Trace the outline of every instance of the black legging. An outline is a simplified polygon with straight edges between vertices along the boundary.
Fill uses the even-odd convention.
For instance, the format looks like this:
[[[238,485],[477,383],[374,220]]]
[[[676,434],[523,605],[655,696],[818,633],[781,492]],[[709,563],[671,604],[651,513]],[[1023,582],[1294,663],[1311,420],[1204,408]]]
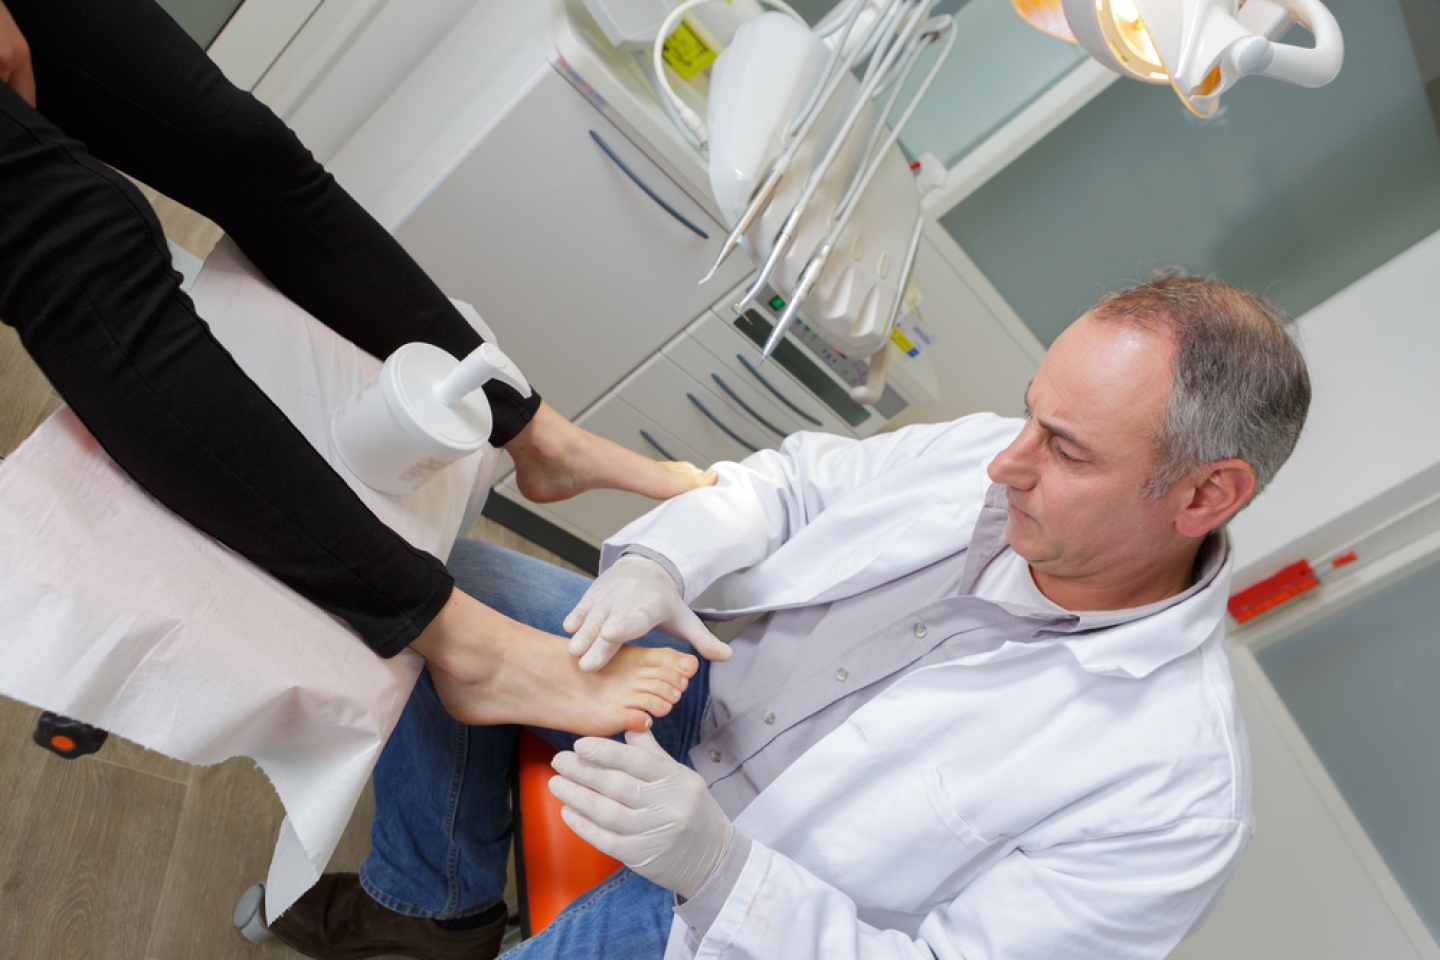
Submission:
[[[14,327],[40,369],[117,463],[167,507],[347,623],[379,654],[390,657],[409,643],[446,603],[453,581],[437,559],[410,546],[372,514],[214,339],[179,286],[158,221],[139,191],[104,164],[118,168],[216,221],[282,293],[367,352],[382,358],[407,341],[425,340],[463,357],[482,340],[399,245],[338,186],[272,111],[228,82],[200,48],[151,0],[4,0],[32,48],[39,112],[0,84],[0,318]],[[494,382],[485,389],[496,415],[492,443],[503,445],[527,424],[540,403]]]

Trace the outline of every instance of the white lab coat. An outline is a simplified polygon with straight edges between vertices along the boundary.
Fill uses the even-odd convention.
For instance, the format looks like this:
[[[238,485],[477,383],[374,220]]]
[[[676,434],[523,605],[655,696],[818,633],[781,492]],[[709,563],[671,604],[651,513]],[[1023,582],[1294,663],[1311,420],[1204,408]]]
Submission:
[[[1162,958],[1203,919],[1223,889],[1252,831],[1248,752],[1221,643],[1229,561],[1210,586],[1156,614],[1096,632],[1022,644],[917,671],[891,686],[800,758],[735,819],[737,828],[754,842],[744,868],[718,916],[701,937],[677,916],[665,956],[768,960],[876,958]],[[605,547],[606,564],[630,543],[654,551],[675,564],[690,600],[723,575],[698,605],[727,613],[787,607],[852,595],[945,557],[967,544],[989,483],[984,466],[1018,431],[1019,422],[982,414],[949,424],[914,427],[859,442],[821,434],[795,435],[778,450],[720,466],[721,483],[670,502],[621,531]]]

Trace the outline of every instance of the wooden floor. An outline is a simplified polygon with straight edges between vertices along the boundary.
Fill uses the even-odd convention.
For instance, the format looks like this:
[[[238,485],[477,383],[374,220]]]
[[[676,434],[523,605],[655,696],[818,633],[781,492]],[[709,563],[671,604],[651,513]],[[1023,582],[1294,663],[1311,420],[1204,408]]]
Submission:
[[[296,956],[274,940],[258,946],[243,939],[231,925],[231,912],[242,891],[264,877],[284,812],[264,774],[247,758],[201,769],[164,757],[112,736],[97,755],[68,762],[30,743],[39,710],[0,697],[0,960],[253,960]],[[29,360],[10,327],[0,326],[0,456],[8,455],[61,401]],[[220,236],[218,228],[172,202],[148,192],[171,239],[202,258]],[[367,789],[330,865],[332,870],[355,870],[368,851],[373,802]],[[548,552],[483,519],[470,535],[567,566]]]

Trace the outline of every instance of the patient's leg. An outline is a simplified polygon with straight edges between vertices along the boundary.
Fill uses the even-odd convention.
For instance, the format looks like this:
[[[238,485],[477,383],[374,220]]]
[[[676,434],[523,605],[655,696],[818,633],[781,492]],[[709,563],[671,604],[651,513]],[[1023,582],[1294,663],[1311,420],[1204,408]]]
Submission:
[[[635,874],[627,868],[621,869],[562,911],[547,927],[505,955],[512,960],[599,960],[615,957],[661,959],[664,955],[674,915],[675,896],[669,891]]]
[[[282,293],[362,349],[381,359],[412,340],[434,344],[460,359],[478,347],[482,339],[396,240],[340,187],[280,119],[248,93],[233,86],[163,10],[146,0],[74,0],[58,6],[45,0],[16,0],[8,5],[34,50],[41,109],[57,126],[86,143],[94,155],[216,221]],[[521,490],[539,502],[561,499],[598,485],[628,490],[666,498],[698,484],[700,471],[659,464],[573,427],[555,411],[495,380],[483,387],[494,416],[491,442],[515,453]],[[547,423],[535,424],[537,408],[548,411]]]
[[[566,639],[505,619],[457,590],[449,606],[412,645],[429,661],[437,692],[454,718],[473,725],[516,723],[556,728],[589,735],[609,735],[624,729],[643,730],[650,726],[650,718],[668,713],[699,665],[695,656],[668,649],[624,648],[598,673],[584,673],[568,652]],[[463,640],[484,641],[457,652],[449,639],[431,642],[432,629],[460,631]]]
[[[644,730],[652,717],[666,715],[698,668],[699,658],[677,650],[626,645],[605,669],[593,674],[582,673],[567,648],[560,623],[589,585],[588,578],[535,559],[481,543],[460,540],[447,564],[458,585],[451,602],[412,646],[429,660],[438,695],[455,718],[471,724],[519,723],[592,735],[610,735],[623,729]]]
[[[659,499],[665,499],[694,488],[714,484],[716,477],[713,471],[703,471],[686,462],[657,462],[588,432],[568,421],[552,408],[542,402],[534,417],[518,435],[504,447],[515,461],[517,483],[521,492],[532,502],[543,503],[566,499],[593,488],[616,488]]]
[[[515,726],[468,727],[454,720],[443,707],[428,673],[421,677],[374,773],[376,815],[372,831],[373,847],[360,873],[360,881],[372,898],[393,911],[420,917],[478,916],[502,895],[511,821],[506,772],[514,755]],[[588,579],[538,560],[475,541],[458,542],[449,564],[460,586],[470,589],[502,613],[540,629],[558,630],[558,623],[584,589]],[[660,936],[661,950],[603,955],[661,955],[674,899],[669,893],[633,875],[621,885],[602,884],[606,912],[632,913],[625,905],[649,892],[659,905],[653,922],[610,914],[612,926],[595,933],[568,920],[544,939],[562,957],[568,944],[618,945],[631,927]],[[708,663],[702,664],[680,704],[655,723],[654,734],[663,747],[681,761],[698,741],[708,693]],[[654,631],[637,641],[637,649],[684,644]],[[570,749],[575,737],[537,728],[535,732],[559,749]],[[322,917],[311,924],[325,927],[323,904],[302,901],[300,910]]]

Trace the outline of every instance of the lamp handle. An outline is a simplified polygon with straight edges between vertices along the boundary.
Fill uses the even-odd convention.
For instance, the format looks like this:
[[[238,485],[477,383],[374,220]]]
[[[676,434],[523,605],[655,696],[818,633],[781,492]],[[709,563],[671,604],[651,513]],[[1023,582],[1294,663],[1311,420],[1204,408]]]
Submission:
[[[1293,21],[1305,27],[1314,36],[1314,48],[1308,48],[1272,41],[1266,37],[1256,37],[1237,46],[1232,55],[1233,61],[1242,74],[1267,76],[1307,87],[1321,87],[1336,77],[1343,63],[1344,43],[1338,23],[1320,0],[1250,0],[1242,10],[1242,22],[1257,14],[1249,7],[1279,8]],[[1278,36],[1286,26],[1282,22],[1272,36]]]

